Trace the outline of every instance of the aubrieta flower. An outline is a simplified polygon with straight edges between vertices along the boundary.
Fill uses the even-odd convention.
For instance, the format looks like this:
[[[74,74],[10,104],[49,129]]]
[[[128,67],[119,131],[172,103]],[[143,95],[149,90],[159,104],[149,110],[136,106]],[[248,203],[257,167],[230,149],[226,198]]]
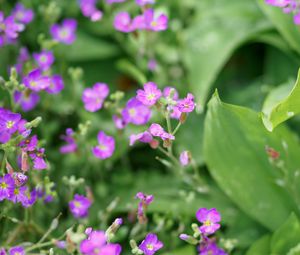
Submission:
[[[0,201],[5,200],[3,199],[8,199],[13,196],[15,185],[15,184],[14,180],[10,174],[7,174],[2,177],[0,177]]]
[[[153,202],[154,198],[154,196],[152,195],[148,195],[141,192],[138,192],[135,197],[140,200],[138,206],[138,217],[141,222],[143,222],[145,219],[145,212],[148,206]]]
[[[9,255],[25,255],[26,253],[25,254],[25,249],[21,246],[16,246],[9,249]]]
[[[89,234],[87,239],[82,241],[80,245],[80,252],[85,255],[118,255],[120,254],[122,249],[120,245],[119,244],[115,244],[107,243],[107,241],[106,236],[104,231],[93,231]]]
[[[31,22],[32,21],[34,17],[34,13],[33,10],[29,9],[26,9],[24,5],[21,3],[17,3],[15,7],[12,12],[12,14],[17,22],[19,22],[23,24],[27,24]]]
[[[0,248],[0,255],[7,255],[7,254],[4,248]]]
[[[31,207],[37,200],[37,191],[34,189],[30,192],[28,189],[25,193],[26,199],[21,202],[23,207],[28,208],[26,207]]]
[[[126,33],[132,32],[133,31],[132,22],[131,18],[128,12],[120,12],[115,16],[114,21],[114,28],[118,31]]]
[[[64,88],[64,83],[63,79],[60,75],[56,74],[51,77],[50,78],[50,84],[45,90],[47,93],[52,94],[57,94],[61,92]]]
[[[191,160],[191,156],[189,151],[184,151],[180,154],[179,161],[180,159],[180,163],[182,166],[186,166],[190,164]]]
[[[224,250],[218,247],[214,240],[206,240],[205,242],[199,245],[198,249],[199,255],[228,255]]]
[[[157,85],[153,82],[149,82],[145,84],[144,83],[143,90],[139,89],[138,91],[137,89],[137,94],[136,98],[142,103],[147,106],[151,106],[155,104],[162,95],[162,93],[160,89],[158,89]]]
[[[88,211],[91,205],[91,201],[86,197],[82,195],[76,194],[74,195],[74,199],[69,202],[69,207],[71,212],[75,218],[84,218],[88,216]]]
[[[113,117],[112,118],[116,128],[119,129],[123,129],[125,128],[127,123],[123,120],[123,118],[117,115],[113,115]]]
[[[47,168],[47,164],[44,158],[45,157],[44,152],[45,154],[45,150],[44,148],[40,148],[28,154],[33,161],[33,165],[34,169],[38,170],[42,170]]]
[[[36,149],[38,142],[38,140],[37,135],[33,135],[32,137],[29,137],[20,142],[19,147],[21,147],[23,151],[34,151]]]
[[[102,108],[104,100],[108,96],[109,92],[109,87],[104,83],[97,83],[91,88],[87,88],[83,91],[82,100],[84,102],[84,106],[87,111],[94,112]]]
[[[133,146],[136,141],[139,141],[143,143],[150,143],[153,139],[152,135],[147,131],[144,132],[130,135],[130,146]]]
[[[74,19],[64,19],[61,25],[57,24],[52,25],[50,29],[50,32],[54,40],[68,45],[73,43],[75,41],[76,37],[77,21]]]
[[[81,8],[82,14],[86,17],[87,17],[91,19],[91,21],[97,21],[101,19],[103,15],[103,13],[99,10],[96,8],[97,0],[79,0],[80,10]]]
[[[76,142],[74,138],[74,132],[72,128],[68,128],[67,130],[66,128],[66,135],[62,135],[61,137],[62,141],[63,139],[67,144],[60,147],[60,151],[62,154],[66,154],[75,152],[77,150],[77,146]]]
[[[51,67],[54,62],[55,59],[53,54],[52,51],[48,51],[44,50],[42,52],[38,53],[33,53],[33,57],[36,62],[38,66],[42,71],[46,71]]]
[[[9,199],[8,200],[12,201],[14,203],[20,202],[23,203],[26,201],[27,201],[27,197],[25,191],[26,193],[27,187],[25,186],[16,186],[15,185],[14,190],[11,196],[7,198]]]
[[[3,38],[14,39],[16,39],[18,36],[19,32],[22,32],[24,29],[25,28],[23,24],[17,23],[15,19],[12,15],[5,18],[3,12],[0,11],[0,36],[2,33]]]
[[[13,175],[12,174],[15,184],[15,185],[19,186],[23,186],[27,182],[28,178],[26,175],[20,172],[14,172]]]
[[[108,158],[112,156],[115,150],[115,139],[111,136],[106,135],[103,131],[100,131],[97,136],[98,142],[99,143],[97,146],[93,147],[92,151],[95,157],[102,159],[104,159]]]
[[[195,107],[194,98],[194,96],[190,93],[188,93],[186,98],[179,100],[178,101],[177,105],[175,106],[177,106],[179,111],[183,113],[188,113],[193,111]]]
[[[15,91],[14,96],[14,100],[16,104],[20,105],[22,110],[25,112],[27,112],[33,110],[39,102],[40,101],[40,97],[38,93],[28,90],[26,90],[22,92],[18,91]]]
[[[45,89],[50,86],[50,83],[51,81],[49,77],[43,75],[40,69],[33,69],[28,75],[23,78],[23,82],[26,87],[32,90],[37,92]]]
[[[0,108],[0,143],[5,143],[9,141],[11,137],[11,135],[15,133],[18,129],[19,127],[18,125],[21,120],[21,115],[17,113],[14,113],[6,109],[2,108]]]
[[[279,7],[285,7],[289,5],[293,0],[265,0],[266,3],[272,5]]]
[[[145,24],[141,27],[143,27],[144,25],[145,29],[155,31],[163,31],[167,29],[168,27],[168,17],[164,14],[156,15],[156,14],[153,9],[147,9],[144,13],[143,15]]]
[[[157,235],[152,233],[149,233],[142,242],[139,246],[139,249],[142,250],[145,255],[153,255],[159,250],[163,247],[163,243],[159,240],[158,239]]]
[[[149,131],[152,136],[159,137],[163,140],[175,140],[175,136],[165,131],[159,124],[155,123],[151,124],[151,125],[149,129]]]
[[[155,0],[136,0],[136,4],[142,6],[144,6],[148,4],[154,4],[155,2]]]
[[[216,210],[216,208],[209,209],[203,208],[201,208],[197,211],[196,216],[197,220],[203,224],[199,229],[202,234],[206,234],[209,235],[215,233],[220,227],[220,226],[219,222],[221,221],[221,217],[220,213]]]
[[[173,100],[174,101],[178,100],[179,97],[178,92],[174,87],[173,87],[168,86],[164,88],[163,92],[163,96],[167,99]]]
[[[126,124],[127,123],[131,123],[137,125],[142,125],[146,124],[149,120],[151,116],[151,111],[147,106],[143,105],[140,101],[135,98],[131,98],[127,103],[126,106],[123,110],[122,113],[122,117]]]

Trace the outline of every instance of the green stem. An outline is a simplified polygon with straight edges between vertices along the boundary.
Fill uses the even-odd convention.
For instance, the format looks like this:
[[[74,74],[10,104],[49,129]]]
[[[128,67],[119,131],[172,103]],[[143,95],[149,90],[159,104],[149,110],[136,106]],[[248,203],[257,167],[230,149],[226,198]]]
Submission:
[[[172,135],[175,135],[181,126],[181,124],[183,123],[179,122],[173,132]]]
[[[5,167],[7,159],[7,152],[8,151],[4,150],[4,154],[2,160],[1,167],[1,171],[4,175],[5,171]]]

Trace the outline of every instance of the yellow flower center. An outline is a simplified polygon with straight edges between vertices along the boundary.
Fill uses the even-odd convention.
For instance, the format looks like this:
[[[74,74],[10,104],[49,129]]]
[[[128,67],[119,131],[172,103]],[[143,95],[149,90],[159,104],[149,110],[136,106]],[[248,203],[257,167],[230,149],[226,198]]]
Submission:
[[[31,87],[36,87],[37,86],[37,82],[33,81],[31,81],[30,84]]]
[[[19,189],[14,189],[14,195],[19,195],[20,193]]]
[[[98,148],[103,151],[107,150],[107,146],[102,144],[101,144],[97,146],[99,147]]]
[[[151,244],[147,244],[146,246],[148,250],[152,251],[154,248],[155,247]]]
[[[206,220],[205,222],[204,220],[204,224],[203,222],[204,226],[208,226],[208,227],[212,225],[212,222],[210,220]]]
[[[129,109],[129,114],[132,118],[133,117],[136,115],[136,111],[133,107],[132,109]]]
[[[14,121],[7,121],[6,125],[7,129],[8,127],[9,129],[13,127],[14,123]]]
[[[7,184],[4,182],[3,181],[0,185],[0,186],[2,189],[6,189],[7,188]]]
[[[81,203],[76,201],[74,203],[75,207],[80,208],[81,207]]]

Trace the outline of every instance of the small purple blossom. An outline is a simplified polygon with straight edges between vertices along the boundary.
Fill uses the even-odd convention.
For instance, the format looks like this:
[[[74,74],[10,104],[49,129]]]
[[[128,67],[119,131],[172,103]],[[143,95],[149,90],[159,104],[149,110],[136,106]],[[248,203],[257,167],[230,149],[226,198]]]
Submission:
[[[33,165],[34,169],[38,170],[42,170],[47,168],[47,164],[44,158],[45,157],[44,152],[45,154],[45,149],[43,148],[41,148],[34,151],[29,154],[30,157],[33,161]]]
[[[197,211],[196,216],[197,220],[203,224],[199,229],[200,229],[201,233],[210,235],[211,234],[215,233],[220,227],[219,221],[220,223],[221,219],[221,216],[219,212],[214,208],[211,209],[201,208]]]
[[[8,142],[13,134],[18,130],[19,126],[18,127],[20,120],[21,122],[21,115],[17,113],[14,113],[6,109],[2,108],[0,108],[0,143],[4,143]]]
[[[158,239],[157,235],[152,233],[149,233],[142,242],[139,246],[139,249],[142,250],[145,255],[152,255],[154,254],[163,247],[163,243],[159,240]]]
[[[23,67],[24,63],[30,59],[30,56],[27,48],[25,47],[21,47],[23,48],[20,48],[19,54],[17,59],[17,63],[16,63],[15,67],[18,73],[18,74],[22,74],[23,70]]]
[[[96,6],[97,2],[97,0],[79,0],[80,10],[81,8],[82,14],[86,17],[87,17],[91,19],[91,21],[97,21],[101,19],[103,15],[103,13],[99,10],[98,10]]]
[[[113,117],[112,117],[116,128],[119,129],[123,129],[125,128],[127,123],[124,121],[122,117],[117,115],[113,115]]]
[[[33,136],[29,138],[29,137],[20,142],[19,146],[21,147],[23,151],[32,151],[36,150],[37,144],[38,144],[38,140],[37,135],[33,135]]]
[[[117,255],[121,254],[121,250],[122,250],[121,246],[118,244],[113,244],[109,243],[108,245],[107,241],[106,236],[104,231],[92,231],[89,235],[87,239],[82,241],[80,245],[80,252],[85,255]]]
[[[191,158],[190,152],[188,151],[183,151],[180,155],[180,163],[182,166],[186,166],[190,164]]]
[[[50,82],[51,82],[50,78],[47,76],[42,75],[42,74],[41,70],[37,69],[35,69],[28,74],[28,75],[23,78],[23,82],[26,87],[32,90],[37,92],[45,89],[50,86]]]
[[[142,91],[141,89],[137,90],[137,94],[136,98],[142,103],[147,106],[151,106],[155,104],[161,96],[162,94],[161,90],[159,89],[158,88],[156,84],[152,82],[147,82],[149,83],[144,84],[144,88]]]
[[[153,139],[152,135],[147,131],[137,134],[132,134],[130,137],[130,146],[133,146],[136,141],[139,141],[143,143],[150,143]]]
[[[54,40],[56,40],[60,42],[68,45],[73,43],[75,41],[76,37],[77,21],[74,19],[64,19],[61,25],[57,24],[52,25],[51,29],[50,27],[50,32]]]
[[[148,70],[153,71],[155,71],[157,68],[157,63],[155,59],[151,59],[148,61],[147,68],[148,66]]]
[[[38,93],[28,90],[23,91],[25,92],[15,91],[14,95],[14,99],[15,103],[20,105],[23,111],[26,112],[30,111],[36,107],[40,100],[40,97]]]
[[[82,195],[76,194],[74,195],[74,199],[69,202],[69,206],[70,210],[75,218],[84,218],[88,216],[88,211],[91,205],[91,201],[86,197]]]
[[[5,18],[3,12],[0,11],[0,34],[4,35],[3,36],[3,38],[7,38],[8,40],[12,40],[17,38],[20,31],[21,33],[24,29],[25,28],[23,24],[17,23],[14,16],[12,16],[12,15]]]
[[[144,222],[146,219],[145,212],[148,206],[153,202],[154,198],[154,196],[152,195],[148,195],[141,192],[138,192],[135,197],[136,198],[140,200],[138,206],[138,217],[141,222]]]
[[[163,91],[163,96],[168,99],[174,100],[174,101],[178,100],[179,94],[178,96],[178,91],[173,87],[167,86],[169,87],[165,87]]]
[[[26,201],[27,201],[27,197],[25,191],[26,193],[27,187],[28,186],[15,186],[12,194],[8,199],[12,201],[14,203],[20,202],[23,203]]]
[[[128,12],[120,12],[115,16],[114,21],[114,26],[116,30],[121,32],[128,33],[133,31],[132,22],[130,15]]]
[[[66,154],[75,152],[77,150],[77,146],[76,142],[74,138],[74,132],[72,128],[68,128],[67,130],[66,128],[66,135],[61,136],[61,139],[65,141],[67,144],[60,147],[60,151],[62,154]]]
[[[26,199],[22,201],[22,206],[26,208],[29,207],[31,207],[37,200],[37,192],[34,188],[31,192],[28,189],[25,193],[26,197]]]
[[[122,116],[123,120],[127,123],[131,123],[137,125],[142,125],[146,124],[149,120],[151,116],[151,111],[147,106],[143,105],[140,101],[135,98],[131,98],[127,103],[125,108],[124,108],[122,112]]]
[[[168,27],[168,18],[167,16],[163,14],[157,15],[156,14],[153,9],[147,9],[144,13],[145,28],[149,30],[156,31],[163,31],[167,29]]]
[[[91,88],[87,88],[83,91],[82,100],[84,103],[85,108],[87,111],[94,112],[102,108],[104,100],[108,96],[109,92],[109,87],[104,83],[97,83]]]
[[[150,132],[152,136],[160,137],[163,140],[175,140],[175,136],[166,132],[159,124],[155,123],[151,124],[151,125],[149,129],[149,133]]]
[[[50,79],[50,85],[46,88],[46,92],[50,94],[57,94],[61,92],[64,88],[64,83],[63,79],[60,75],[54,74]]]
[[[218,247],[214,240],[205,240],[205,242],[200,244],[198,247],[198,249],[199,255],[228,255],[224,250]]]
[[[25,249],[21,246],[16,246],[9,249],[9,255],[25,255],[26,253],[25,254]]]
[[[267,4],[279,7],[284,7],[288,6],[291,2],[291,0],[265,0],[266,4]]]
[[[179,111],[183,113],[183,112],[188,113],[193,111],[195,107],[194,98],[194,96],[190,93],[188,93],[187,97],[183,99],[179,100],[176,106],[177,106]]]
[[[154,4],[155,2],[155,0],[136,0],[136,4],[142,6],[144,6],[148,4]]]
[[[32,21],[34,17],[34,13],[33,10],[29,9],[26,9],[24,5],[21,3],[17,3],[13,11],[12,10],[12,14],[17,22],[19,22],[23,24],[27,24],[31,22]]]
[[[14,181],[16,186],[22,186],[27,183],[28,177],[26,175],[20,172],[14,172],[13,175]]]
[[[2,177],[0,177],[0,201],[5,200],[3,199],[8,199],[13,196],[15,185],[15,184],[14,180],[10,174],[7,174]]]
[[[7,254],[4,248],[0,248],[0,255],[7,255]]]
[[[98,137],[98,142],[99,144],[95,147],[93,147],[92,151],[95,157],[102,159],[104,159],[108,158],[112,156],[115,150],[115,139],[111,136],[106,135],[103,131],[100,131],[98,134],[97,139]]]
[[[51,67],[54,62],[55,59],[53,54],[52,51],[48,51],[44,50],[42,52],[38,53],[33,53],[33,57],[36,62],[38,66],[42,71],[46,71]]]

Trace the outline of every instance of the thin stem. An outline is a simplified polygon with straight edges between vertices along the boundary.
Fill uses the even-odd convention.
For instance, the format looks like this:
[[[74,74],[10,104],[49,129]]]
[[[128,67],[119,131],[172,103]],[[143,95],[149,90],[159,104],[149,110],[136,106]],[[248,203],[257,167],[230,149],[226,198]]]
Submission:
[[[8,151],[4,150],[4,154],[2,160],[1,167],[1,171],[4,175],[5,169],[5,165],[7,158],[7,152]]]
[[[178,160],[176,159],[174,155],[167,151],[163,148],[160,146],[158,146],[158,149],[169,158],[177,165],[180,165]]]
[[[179,122],[173,132],[172,135],[175,135],[181,126],[182,124],[183,123]]]

